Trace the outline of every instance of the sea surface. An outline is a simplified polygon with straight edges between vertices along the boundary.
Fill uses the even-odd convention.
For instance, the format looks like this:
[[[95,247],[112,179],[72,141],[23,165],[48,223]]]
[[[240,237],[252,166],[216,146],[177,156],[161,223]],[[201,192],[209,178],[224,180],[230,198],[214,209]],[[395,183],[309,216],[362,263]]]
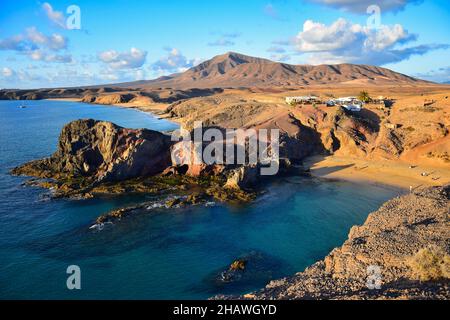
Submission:
[[[242,206],[231,206],[220,204],[172,210],[145,210],[100,231],[88,229],[98,216],[114,209],[151,200],[143,196],[135,197],[126,196],[92,200],[49,200],[48,191],[39,188],[23,186],[24,177],[13,177],[8,172],[14,167],[28,161],[48,156],[55,151],[60,130],[69,121],[82,118],[91,118],[111,121],[121,126],[166,131],[178,128],[175,124],[136,110],[58,101],[0,101],[0,299],[205,299],[217,294],[243,294],[262,287],[270,280],[294,274],[324,257],[346,239],[351,226],[363,223],[369,213],[375,210],[385,201],[401,193],[399,190],[381,186],[298,177],[284,178],[267,185],[265,192],[253,204]],[[228,284],[218,280],[220,273],[240,256],[249,260],[249,269],[242,277]],[[71,264],[81,268],[81,290],[67,290],[67,269]],[[17,108],[24,103],[28,108]]]

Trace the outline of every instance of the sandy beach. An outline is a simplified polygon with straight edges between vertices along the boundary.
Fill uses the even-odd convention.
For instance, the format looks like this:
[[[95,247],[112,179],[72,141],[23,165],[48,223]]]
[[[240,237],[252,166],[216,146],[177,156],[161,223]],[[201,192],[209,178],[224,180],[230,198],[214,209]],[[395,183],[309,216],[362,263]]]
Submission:
[[[311,169],[312,175],[316,177],[349,180],[347,181],[365,182],[381,184],[397,187],[409,190],[411,186],[414,191],[424,187],[447,185],[450,181],[450,166],[429,166],[410,164],[404,162],[391,160],[380,160],[374,161],[345,157],[327,156],[329,157],[316,156],[306,159],[304,163],[306,167]]]

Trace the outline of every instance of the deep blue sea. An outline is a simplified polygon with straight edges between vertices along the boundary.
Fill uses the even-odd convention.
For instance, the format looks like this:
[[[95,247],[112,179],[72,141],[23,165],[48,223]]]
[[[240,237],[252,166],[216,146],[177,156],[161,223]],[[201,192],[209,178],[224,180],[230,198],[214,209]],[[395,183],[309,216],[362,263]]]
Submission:
[[[48,200],[46,190],[21,185],[27,178],[9,176],[9,170],[27,161],[47,156],[55,151],[60,130],[69,121],[82,118],[91,118],[111,121],[126,127],[159,130],[173,130],[176,125],[136,110],[58,101],[0,101],[0,299],[205,299],[218,293],[241,294],[262,287],[271,279],[292,275],[324,257],[346,239],[351,226],[363,223],[367,215],[388,199],[399,194],[399,190],[380,186],[294,177],[282,179],[267,186],[267,190],[255,203],[240,207],[220,205],[137,214],[101,231],[89,229],[96,217],[113,209],[138,203],[147,200],[144,196],[75,201],[71,200]],[[236,283],[220,284],[215,281],[218,274],[238,257],[256,257],[255,269]],[[66,270],[69,265],[78,265],[81,269],[81,290],[69,291],[66,286]],[[28,108],[17,108],[24,103]]]

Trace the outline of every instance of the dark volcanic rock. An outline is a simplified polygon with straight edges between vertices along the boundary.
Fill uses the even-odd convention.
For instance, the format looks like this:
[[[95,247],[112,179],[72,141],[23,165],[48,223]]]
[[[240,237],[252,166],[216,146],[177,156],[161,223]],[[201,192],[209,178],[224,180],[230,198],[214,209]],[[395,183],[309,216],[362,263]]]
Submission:
[[[121,181],[138,177],[143,177],[158,174],[170,165],[170,137],[158,132],[149,130],[135,130],[122,128],[112,123],[92,120],[79,120],[70,123],[64,127],[60,136],[58,150],[50,158],[31,162],[13,170],[13,174],[27,175],[48,178],[57,178],[61,176],[84,177],[89,177],[98,182]]]

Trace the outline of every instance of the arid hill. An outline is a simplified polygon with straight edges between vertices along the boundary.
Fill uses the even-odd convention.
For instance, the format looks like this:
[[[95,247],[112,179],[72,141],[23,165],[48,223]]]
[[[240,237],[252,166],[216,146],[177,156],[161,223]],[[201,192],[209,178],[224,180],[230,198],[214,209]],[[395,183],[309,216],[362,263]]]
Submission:
[[[330,65],[294,65],[270,61],[266,59],[248,56],[231,52],[215,57],[196,66],[182,73],[161,77],[157,79],[106,85],[99,85],[71,88],[7,89],[0,90],[0,100],[36,100],[58,98],[82,99],[84,103],[113,104],[133,102],[139,104],[170,103],[195,97],[208,96],[219,93],[226,89],[261,90],[265,92],[284,91],[321,86],[328,86],[348,88],[357,87],[377,87],[381,86],[410,87],[433,87],[440,86],[434,83],[418,79],[384,68],[375,66],[346,64]]]
[[[391,84],[395,83],[412,84],[423,84],[427,82],[383,68],[374,66],[345,64],[333,65],[320,65],[316,66],[306,65],[293,65],[275,62],[265,59],[248,56],[238,53],[230,52],[215,57],[196,66],[183,73],[167,76],[154,80],[120,84],[114,86],[137,88],[175,88],[179,89],[196,88],[231,87],[235,88],[242,87],[283,87],[328,84],[347,84],[351,85],[355,83],[362,84]]]

